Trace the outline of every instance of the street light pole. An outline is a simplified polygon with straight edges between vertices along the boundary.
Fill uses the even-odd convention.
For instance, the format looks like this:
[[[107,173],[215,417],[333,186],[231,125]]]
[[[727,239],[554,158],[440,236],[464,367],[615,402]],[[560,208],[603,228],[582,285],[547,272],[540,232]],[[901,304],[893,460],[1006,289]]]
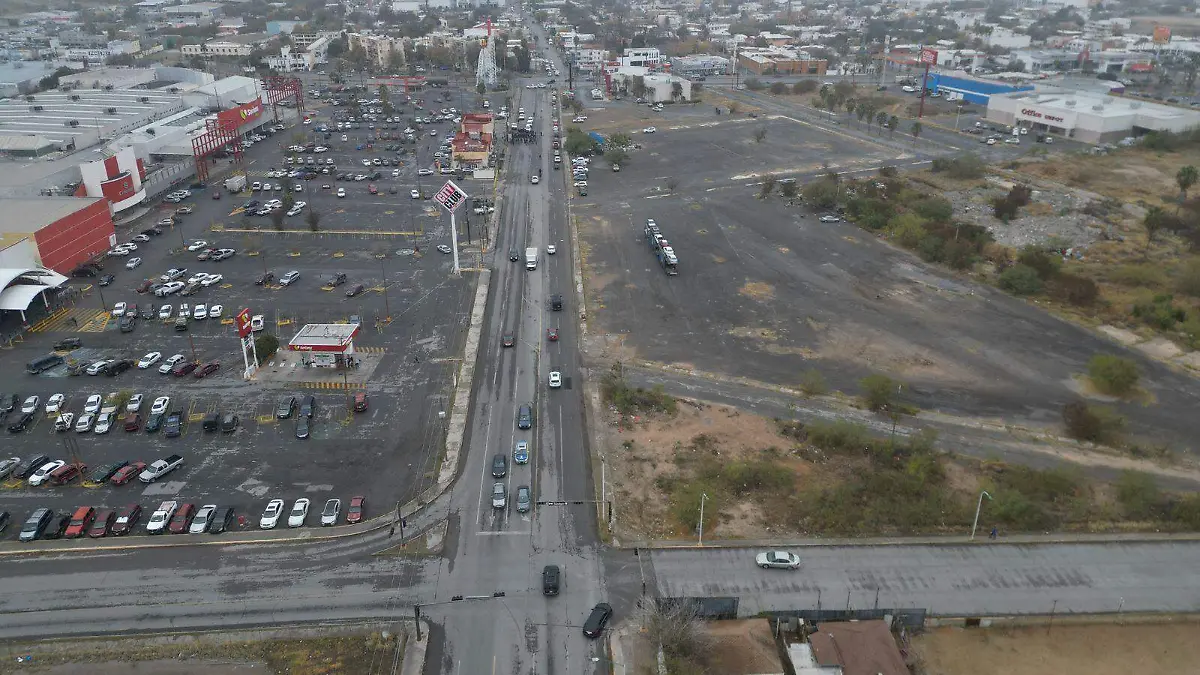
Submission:
[[[982,502],[985,496],[990,502],[992,499],[991,495],[986,491],[981,491],[976,510],[973,524],[970,539],[974,540],[975,538],[977,526],[981,510]]]
[[[701,499],[699,524],[698,531],[698,545],[703,546],[703,534],[704,512],[705,504],[707,497],[706,493],[702,493]]]

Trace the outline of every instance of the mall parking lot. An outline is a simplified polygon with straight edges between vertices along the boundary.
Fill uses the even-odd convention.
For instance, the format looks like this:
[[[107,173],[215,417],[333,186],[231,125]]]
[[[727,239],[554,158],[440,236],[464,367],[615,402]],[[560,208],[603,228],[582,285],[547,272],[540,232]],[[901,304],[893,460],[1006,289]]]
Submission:
[[[33,424],[24,433],[4,433],[5,457],[45,453],[55,459],[80,459],[92,469],[114,461],[151,461],[176,452],[185,458],[185,466],[154,484],[37,486],[10,479],[0,489],[0,511],[10,511],[15,523],[2,536],[15,539],[21,521],[42,505],[65,513],[79,505],[114,506],[137,502],[148,512],[164,499],[235,507],[253,528],[268,499],[310,497],[315,513],[328,497],[367,496],[369,517],[389,509],[426,486],[442,430],[437,414],[445,405],[449,379],[462,346],[473,278],[452,276],[450,259],[432,248],[449,237],[447,218],[424,200],[411,200],[407,194],[367,196],[365,183],[352,183],[361,193],[341,200],[327,193],[307,200],[323,212],[318,232],[310,231],[303,215],[289,218],[283,233],[275,232],[269,216],[253,219],[262,232],[244,227],[250,219],[235,211],[250,194],[212,196],[226,176],[219,162],[208,186],[180,204],[162,204],[128,227],[117,228],[122,243],[184,205],[194,210],[123,258],[109,258],[102,273],[116,277],[107,287],[73,279],[73,286],[87,289],[77,305],[31,321],[33,329],[0,363],[5,393],[40,396],[43,405],[56,392],[67,396],[62,409],[80,415],[88,395],[115,392],[144,394],[143,417],[155,397],[166,396],[185,419],[180,437],[123,429],[124,415],[108,434],[53,431],[55,418],[40,408]],[[303,367],[297,353],[283,351],[263,367],[252,382],[243,381],[240,347],[230,319],[244,307],[263,317],[265,332],[277,334],[284,346],[302,324],[344,322],[357,316],[363,327],[355,341],[362,367],[344,374]],[[159,374],[157,365],[112,376],[68,375],[65,364],[35,376],[23,372],[26,363],[48,353],[56,341],[77,336],[84,346],[66,355],[72,362],[141,358],[150,352],[221,365],[217,372],[202,379]],[[136,288],[172,268],[187,268],[183,281],[199,272],[222,275],[221,280],[186,297],[157,298]],[[246,155],[251,180],[277,182],[256,174],[279,164],[295,128],[253,146]],[[278,420],[273,413],[281,396],[316,396],[316,412],[309,439],[296,438],[296,419]],[[223,306],[221,318],[187,321],[187,330],[176,330],[175,319],[181,303]],[[110,310],[118,301],[153,310],[129,332],[121,332]],[[212,412],[235,412],[240,422],[234,433],[205,432],[200,421]],[[278,278],[292,269],[301,274],[292,285],[254,283],[268,270]],[[196,259],[204,248],[232,248],[237,254],[222,261]],[[367,412],[351,413],[350,397],[361,390],[370,397]],[[306,181],[297,199],[320,192],[320,180]],[[327,152],[339,162],[357,153],[341,148]],[[161,305],[171,305],[171,319],[157,319]],[[143,258],[136,269],[124,269],[133,256]],[[334,286],[326,283],[339,273],[346,279]],[[199,240],[207,244],[196,252],[186,250]]]

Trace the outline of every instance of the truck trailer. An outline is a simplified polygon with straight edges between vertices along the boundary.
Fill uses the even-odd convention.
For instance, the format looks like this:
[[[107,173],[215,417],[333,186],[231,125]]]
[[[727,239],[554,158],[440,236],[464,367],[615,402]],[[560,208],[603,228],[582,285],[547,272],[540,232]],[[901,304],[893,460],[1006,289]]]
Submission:
[[[673,248],[652,219],[648,219],[644,232],[649,246],[667,275],[674,276],[678,274],[678,259]]]
[[[526,270],[534,270],[537,268],[538,258],[538,248],[535,247],[525,248],[525,254]]]
[[[230,177],[225,180],[224,185],[227,190],[232,193],[236,193],[244,190],[247,184],[247,177],[243,174],[239,174]]]

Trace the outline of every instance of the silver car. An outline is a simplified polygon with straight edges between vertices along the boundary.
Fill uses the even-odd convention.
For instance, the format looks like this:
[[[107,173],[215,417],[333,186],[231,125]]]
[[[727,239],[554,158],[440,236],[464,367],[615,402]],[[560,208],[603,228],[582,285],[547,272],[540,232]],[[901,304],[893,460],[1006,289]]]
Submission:
[[[298,271],[293,270],[288,272],[280,278],[280,285],[287,286],[299,278],[300,274]]]
[[[503,482],[495,482],[493,486],[492,497],[491,503],[493,508],[500,509],[504,509],[507,504],[507,491]]]
[[[532,503],[530,490],[529,486],[522,485],[517,488],[516,501],[516,512],[523,513],[530,511]]]
[[[336,525],[340,513],[341,505],[340,499],[335,498],[327,500],[321,515],[321,526],[331,526]]]
[[[798,569],[801,563],[798,555],[785,551],[769,551],[767,552],[759,553],[756,558],[756,564],[763,569]]]

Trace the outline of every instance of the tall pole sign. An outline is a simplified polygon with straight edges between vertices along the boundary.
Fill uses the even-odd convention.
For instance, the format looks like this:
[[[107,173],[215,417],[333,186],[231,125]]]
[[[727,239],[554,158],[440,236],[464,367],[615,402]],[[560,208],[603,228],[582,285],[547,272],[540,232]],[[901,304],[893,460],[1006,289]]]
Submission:
[[[252,377],[258,366],[256,348],[254,343],[251,312],[250,308],[244,308],[235,316],[235,325],[239,338],[244,364],[244,380]]]
[[[920,52],[919,61],[924,67],[924,71],[920,95],[920,101],[918,115],[918,119],[923,118],[923,109],[927,93],[927,83],[930,66],[937,63],[938,54],[937,50],[922,48]]]
[[[453,272],[456,276],[460,273],[455,216],[455,210],[467,199],[467,194],[463,191],[452,181],[447,181],[443,187],[434,195],[434,199],[450,214],[451,236],[451,245],[453,257]]]

